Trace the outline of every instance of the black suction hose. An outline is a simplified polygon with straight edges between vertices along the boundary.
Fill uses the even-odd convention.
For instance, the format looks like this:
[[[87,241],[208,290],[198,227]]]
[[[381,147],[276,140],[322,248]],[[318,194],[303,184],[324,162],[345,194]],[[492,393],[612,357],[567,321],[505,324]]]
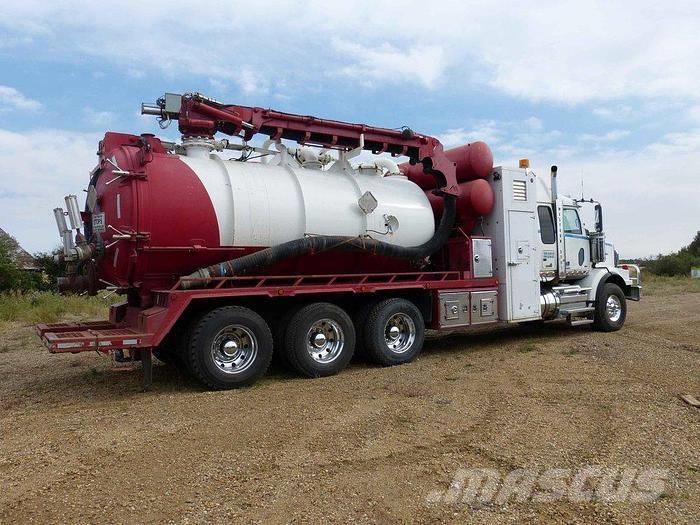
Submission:
[[[411,247],[403,247],[370,238],[342,236],[311,236],[286,242],[254,253],[197,270],[186,277],[205,280],[216,277],[243,275],[252,271],[267,267],[283,260],[312,253],[338,249],[353,251],[366,251],[386,256],[417,261],[433,254],[444,245],[448,238],[456,219],[456,196],[445,194],[443,214],[433,236],[423,244]],[[186,281],[182,282],[182,288],[193,288],[205,283],[199,281]]]

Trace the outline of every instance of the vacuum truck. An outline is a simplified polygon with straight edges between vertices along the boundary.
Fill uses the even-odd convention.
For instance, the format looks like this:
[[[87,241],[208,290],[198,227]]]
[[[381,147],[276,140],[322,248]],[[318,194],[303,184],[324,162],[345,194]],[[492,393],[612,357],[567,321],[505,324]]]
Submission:
[[[101,352],[119,361],[141,361],[145,388],[152,383],[152,356],[177,366],[212,390],[250,385],[265,373],[273,358],[302,376],[317,377],[339,373],[357,352],[382,366],[412,362],[422,350],[426,330],[452,330],[463,327],[560,320],[573,326],[588,324],[601,331],[619,330],[625,322],[628,300],[640,300],[641,273],[635,265],[617,265],[617,254],[604,231],[602,205],[592,200],[577,200],[557,193],[557,167],[541,177],[523,159],[518,167],[494,167],[491,149],[481,141],[445,150],[439,140],[406,128],[388,129],[218,102],[199,93],[166,94],[154,104],[142,104],[142,113],[155,116],[163,128],[176,121],[183,139],[175,144],[148,134],[134,135],[108,132],[98,146],[98,163],[90,173],[84,206],[71,194],[54,213],[64,250],[58,257],[67,269],[58,286],[65,292],[95,294],[102,288],[118,294],[123,300],[111,306],[108,320],[37,325],[38,334],[51,353]]]

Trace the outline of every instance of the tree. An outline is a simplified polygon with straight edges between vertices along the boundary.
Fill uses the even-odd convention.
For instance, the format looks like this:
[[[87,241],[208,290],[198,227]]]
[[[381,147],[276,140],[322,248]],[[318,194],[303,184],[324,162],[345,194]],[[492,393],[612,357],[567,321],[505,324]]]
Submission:
[[[700,230],[689,245],[676,252],[666,255],[660,255],[653,259],[648,259],[641,261],[645,269],[655,274],[671,276],[678,275],[688,276],[692,267],[700,266]]]
[[[32,278],[17,265],[18,257],[22,250],[16,240],[11,235],[0,235],[0,291],[5,291],[14,289],[21,290],[25,290],[32,287]]]
[[[35,262],[41,269],[41,278],[36,285],[39,289],[57,291],[57,278],[64,275],[64,269],[63,265],[56,261],[55,256],[63,252],[62,248],[58,247],[50,252],[38,252],[33,255]]]
[[[698,231],[695,237],[692,242],[688,245],[687,249],[691,254],[696,256],[700,256],[700,231]]]

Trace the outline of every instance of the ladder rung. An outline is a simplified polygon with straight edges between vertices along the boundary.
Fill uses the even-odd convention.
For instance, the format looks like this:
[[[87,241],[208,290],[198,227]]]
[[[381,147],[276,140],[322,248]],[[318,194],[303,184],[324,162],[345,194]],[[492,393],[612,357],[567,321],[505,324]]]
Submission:
[[[594,307],[580,307],[582,308],[577,308],[565,310],[561,310],[561,314],[568,316],[578,316],[584,314],[592,313],[596,310]]]
[[[569,325],[571,326],[575,326],[591,324],[595,321],[594,320],[585,318],[580,318],[582,319],[570,320],[569,321]]]

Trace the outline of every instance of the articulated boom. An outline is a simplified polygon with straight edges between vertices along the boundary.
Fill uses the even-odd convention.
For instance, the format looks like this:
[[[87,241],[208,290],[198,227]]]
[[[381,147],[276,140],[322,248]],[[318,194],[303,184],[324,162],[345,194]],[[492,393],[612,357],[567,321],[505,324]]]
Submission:
[[[154,105],[142,105],[142,113],[158,115],[165,121],[178,120],[180,132],[185,136],[203,136],[210,137],[219,132],[249,140],[258,133],[269,136],[272,140],[287,139],[303,145],[313,145],[331,149],[348,150],[360,147],[376,154],[387,152],[395,156],[407,156],[412,164],[422,163],[425,171],[441,182],[436,192],[456,196],[460,194],[457,182],[455,164],[446,157],[441,142],[436,138],[416,133],[407,128],[400,131],[276,111],[271,109],[223,104],[198,93],[182,95],[167,94]]]

